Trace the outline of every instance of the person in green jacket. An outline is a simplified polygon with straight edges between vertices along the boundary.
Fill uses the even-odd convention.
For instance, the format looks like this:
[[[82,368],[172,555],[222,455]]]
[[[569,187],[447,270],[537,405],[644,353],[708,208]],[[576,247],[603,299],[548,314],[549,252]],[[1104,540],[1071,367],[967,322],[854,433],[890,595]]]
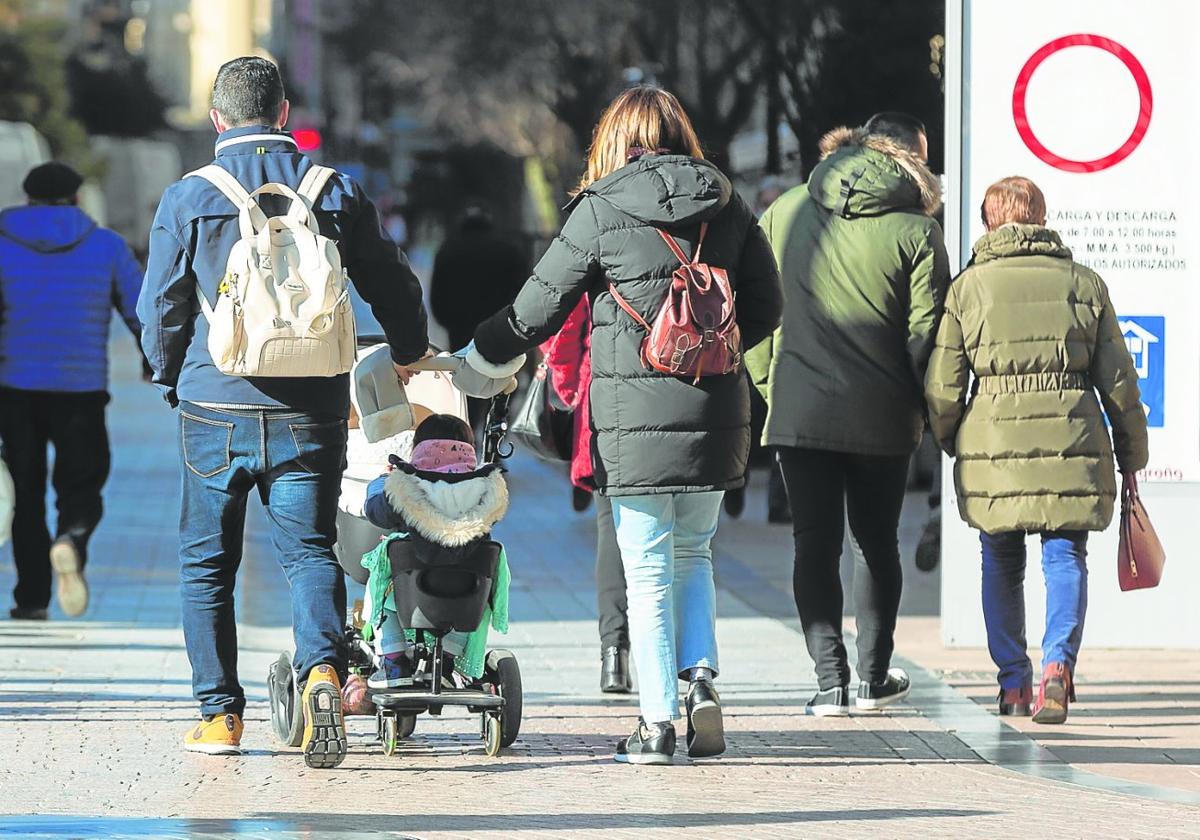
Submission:
[[[1086,532],[1105,529],[1112,519],[1117,490],[1112,457],[1131,487],[1148,459],[1147,424],[1135,370],[1105,284],[1094,272],[1076,262],[1055,232],[1044,227],[1046,207],[1041,190],[1026,178],[1003,178],[986,191],[982,211],[987,233],[976,242],[970,264],[951,286],[926,379],[930,426],[944,452],[955,458],[955,483],[960,516],[981,533],[984,613],[990,652],[999,670],[1001,715],[1032,715],[1038,723],[1062,723],[1073,695],[1073,674],[1080,647],[1087,600]],[[1043,674],[1037,702],[1032,699],[1032,667],[1026,652],[1023,587],[1026,534],[1040,534],[1047,598],[1046,627],[1042,645]],[[1103,421],[1106,414],[1112,429],[1112,442]]]
[[[926,164],[927,142],[923,125],[911,116],[887,112],[872,117],[863,128],[837,128],[821,140],[822,159],[806,184],[786,192],[770,207],[760,221],[779,264],[785,299],[783,321],[772,338],[747,353],[747,368],[769,405],[763,443],[777,448],[793,518],[795,544],[794,593],[809,653],[816,664],[819,688],[805,711],[820,716],[849,714],[849,671],[842,633],[843,595],[839,572],[847,513],[856,557],[855,594],[858,635],[858,708],[878,709],[904,698],[910,687],[906,673],[890,667],[902,579],[897,534],[910,457],[925,427],[922,381],[950,274],[940,226],[932,217],[940,205],[940,184]]]

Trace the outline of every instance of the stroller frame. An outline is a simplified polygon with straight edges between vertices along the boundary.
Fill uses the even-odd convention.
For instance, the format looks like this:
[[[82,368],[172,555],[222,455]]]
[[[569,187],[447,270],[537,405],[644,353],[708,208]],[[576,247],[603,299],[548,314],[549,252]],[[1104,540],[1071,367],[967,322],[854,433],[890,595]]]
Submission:
[[[400,742],[412,734],[418,714],[440,715],[445,706],[465,707],[469,712],[480,716],[480,732],[486,754],[493,757],[516,740],[520,730],[523,701],[520,668],[512,651],[494,648],[487,653],[483,677],[473,680],[453,672],[450,681],[466,684],[447,686],[446,659],[443,640],[448,630],[418,630],[412,650],[415,671],[410,685],[372,691],[369,696],[376,706],[376,731],[386,756],[397,752]],[[290,746],[300,746],[303,735],[299,679],[289,654],[284,652],[267,672],[272,726],[279,741]],[[505,441],[510,394],[502,394],[490,399],[484,430],[483,464],[496,464],[512,455],[513,447]],[[345,639],[351,672],[367,672],[376,665],[375,653],[353,621],[349,621]],[[426,633],[433,638],[433,644],[425,644]]]

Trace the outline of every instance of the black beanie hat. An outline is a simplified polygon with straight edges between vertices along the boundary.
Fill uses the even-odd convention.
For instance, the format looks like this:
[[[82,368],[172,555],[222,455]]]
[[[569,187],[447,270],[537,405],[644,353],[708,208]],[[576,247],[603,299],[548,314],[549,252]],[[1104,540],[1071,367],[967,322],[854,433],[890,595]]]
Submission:
[[[71,198],[76,195],[83,182],[82,177],[71,167],[58,162],[49,162],[33,168],[26,177],[23,183],[23,190],[30,199],[41,201],[53,201]]]

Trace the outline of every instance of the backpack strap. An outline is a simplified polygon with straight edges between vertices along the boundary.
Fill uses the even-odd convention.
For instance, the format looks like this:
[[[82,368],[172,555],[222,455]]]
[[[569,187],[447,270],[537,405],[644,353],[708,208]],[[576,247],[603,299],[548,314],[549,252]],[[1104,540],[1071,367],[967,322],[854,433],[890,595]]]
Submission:
[[[239,225],[242,238],[252,238],[255,232],[252,225],[248,230],[242,219],[248,218],[245,211],[249,205],[253,205],[254,209],[258,209],[251,195],[232,174],[217,164],[210,164],[183,175],[184,178],[197,177],[204,179],[214,186],[233,203],[239,212]]]
[[[315,208],[317,201],[329,180],[336,172],[331,168],[313,164],[306,172],[297,189],[297,193],[308,201],[309,205]]]
[[[250,199],[250,193],[240,184],[235,177],[222,167],[216,164],[210,164],[185,174],[183,178],[200,177],[219,189],[240,211]]]
[[[616,289],[615,285],[610,282],[608,286],[610,293],[619,306],[628,314],[643,328],[649,333],[653,330],[650,325],[632,306],[628,301],[621,296]]]
[[[699,237],[697,243],[695,256],[690,260],[672,236],[661,228],[655,228],[659,235],[670,248],[682,265],[687,265],[694,264],[699,261],[701,248],[708,228],[708,222],[703,222],[700,227]]]

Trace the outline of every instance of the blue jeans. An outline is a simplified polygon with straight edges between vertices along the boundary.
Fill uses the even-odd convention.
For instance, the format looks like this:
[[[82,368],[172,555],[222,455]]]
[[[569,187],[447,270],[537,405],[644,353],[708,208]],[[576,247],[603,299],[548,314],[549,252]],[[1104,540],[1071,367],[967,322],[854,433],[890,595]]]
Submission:
[[[249,492],[256,489],[270,523],[274,550],[290,586],[296,669],[302,680],[313,666],[326,662],[345,674],[344,632],[346,591],[342,570],[334,555],[337,504],[346,451],[346,422],[338,418],[275,410],[217,410],[184,402],[180,407],[182,496],[180,534],[182,621],[189,660],[193,671],[193,691],[204,715],[244,712],[245,696],[237,675],[237,636],[234,607],[235,578],[242,558],[245,514]]]
[[[715,591],[713,579],[711,541],[716,532],[723,491],[611,497],[617,539],[626,578],[630,645],[638,678],[641,715],[649,724],[679,719],[678,679],[696,666],[718,670],[715,630]]]
[[[982,555],[982,601],[990,655],[999,669],[998,680],[1002,689],[1017,689],[1032,684],[1032,668],[1027,652],[1023,587],[1026,562],[1025,533],[1017,531],[992,534],[981,533]],[[1046,625],[1042,645],[1042,663],[1062,662],[1073,674],[1081,643],[1087,603],[1086,531],[1058,531],[1042,533],[1042,561],[1046,590]]]

